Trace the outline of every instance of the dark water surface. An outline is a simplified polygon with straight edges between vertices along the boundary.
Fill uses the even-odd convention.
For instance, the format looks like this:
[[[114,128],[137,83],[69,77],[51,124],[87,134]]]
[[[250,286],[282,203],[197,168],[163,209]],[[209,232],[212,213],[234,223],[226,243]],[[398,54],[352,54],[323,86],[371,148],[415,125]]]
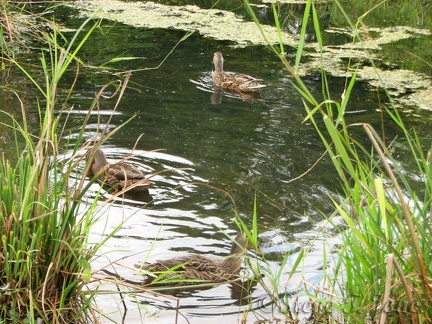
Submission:
[[[114,129],[136,114],[135,118],[108,140],[103,148],[109,160],[117,160],[129,154],[137,139],[141,136],[131,161],[148,173],[170,170],[154,176],[150,193],[154,199],[153,207],[129,200],[102,207],[99,214],[100,219],[93,228],[91,240],[99,242],[119,225],[121,229],[108,240],[102,254],[93,264],[94,269],[114,263],[106,269],[134,282],[140,280],[133,265],[140,262],[173,257],[185,253],[196,253],[213,256],[225,256],[231,244],[222,231],[234,236],[236,229],[233,219],[235,206],[245,223],[252,224],[253,198],[256,194],[260,241],[272,268],[277,271],[281,260],[286,253],[292,253],[280,283],[280,292],[293,293],[290,302],[295,301],[302,275],[309,284],[317,285],[322,275],[323,238],[313,241],[323,220],[321,213],[330,215],[333,210],[329,195],[337,199],[340,183],[329,159],[325,158],[308,173],[297,180],[291,181],[311,168],[324,152],[324,147],[311,124],[303,121],[305,112],[302,100],[289,82],[291,78],[274,55],[263,47],[234,48],[223,42],[203,38],[196,34],[181,44],[159,69],[134,72],[109,128]],[[114,67],[120,71],[156,67],[185,32],[139,29],[103,21],[101,28],[94,33],[81,54],[82,60],[90,65],[99,65],[114,57],[135,56],[143,59],[122,62]],[[228,324],[241,320],[243,309],[248,309],[248,299],[232,285],[221,285],[210,289],[178,292],[180,312],[178,323],[219,323],[221,315]],[[246,99],[233,96],[221,96],[216,104],[211,88],[211,60],[215,51],[224,52],[226,70],[245,73],[264,79],[267,86],[258,98]],[[69,103],[74,105],[74,113],[68,119],[69,138],[75,138],[96,93],[110,81],[121,79],[108,70],[95,72],[89,68],[79,77],[76,89]],[[141,293],[137,296],[124,296],[127,307],[126,322],[174,323],[176,301]],[[349,122],[369,122],[378,128],[381,123],[375,93],[366,84],[358,83],[354,89],[347,118]],[[251,294],[254,315],[249,314],[247,322],[270,317],[272,306],[261,287],[255,287]],[[87,128],[86,139],[93,139],[97,128],[106,125],[115,105],[115,99],[100,99],[100,126],[96,113]],[[410,125],[416,126],[422,136],[430,136],[430,112],[408,109],[400,111]],[[108,317],[118,321],[124,311],[118,296],[107,295],[99,298],[99,306]],[[296,274],[287,282],[290,267],[301,249],[310,247],[311,251]],[[303,78],[311,92],[320,98],[321,80],[317,73]],[[333,78],[330,82],[335,98],[340,98],[345,80]],[[396,127],[385,117],[389,139],[399,135]],[[367,144],[360,127],[352,129]],[[336,241],[331,232],[327,236],[329,247]],[[222,192],[209,186],[222,189],[233,197],[235,204]],[[70,27],[77,27],[82,21],[69,20]],[[115,92],[113,85],[104,91],[107,96]],[[74,12],[68,11],[60,13],[68,18]],[[405,150],[402,146],[399,154],[403,158]],[[92,190],[96,191],[100,188],[95,184]],[[116,290],[107,284],[107,289]]]

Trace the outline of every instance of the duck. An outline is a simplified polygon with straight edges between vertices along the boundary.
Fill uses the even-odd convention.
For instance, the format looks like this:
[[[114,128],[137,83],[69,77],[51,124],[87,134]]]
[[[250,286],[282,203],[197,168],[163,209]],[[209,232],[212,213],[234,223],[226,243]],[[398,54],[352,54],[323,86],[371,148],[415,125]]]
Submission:
[[[102,183],[107,188],[115,190],[123,190],[133,192],[140,192],[147,191],[152,182],[145,176],[143,172],[131,164],[121,161],[114,163],[109,163],[103,151],[99,149],[92,153],[92,148],[85,154],[91,159],[90,163],[90,167],[88,172],[88,176],[97,178],[98,182]]]
[[[239,277],[239,273],[241,268],[242,260],[248,250],[253,248],[245,232],[239,232],[233,241],[229,255],[225,258],[221,260],[217,260],[196,254],[192,254],[164,260],[159,260],[153,263],[141,265],[136,265],[146,277],[143,283],[150,284],[163,284],[166,280],[165,284],[194,283],[208,282],[217,283],[233,280]],[[259,248],[257,252],[262,253]]]
[[[212,79],[216,87],[227,90],[232,90],[238,92],[258,92],[262,88],[266,87],[266,85],[261,84],[257,81],[262,81],[262,79],[257,79],[251,76],[245,74],[231,73],[233,74],[224,72],[223,67],[224,60],[221,52],[215,52],[213,58],[213,62],[215,69],[212,74]]]

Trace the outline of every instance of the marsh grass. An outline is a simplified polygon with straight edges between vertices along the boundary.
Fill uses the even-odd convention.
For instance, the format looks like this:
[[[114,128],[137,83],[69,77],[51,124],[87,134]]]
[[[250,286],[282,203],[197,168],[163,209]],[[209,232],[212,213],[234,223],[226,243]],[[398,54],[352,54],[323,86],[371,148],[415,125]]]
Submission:
[[[96,179],[85,179],[89,165],[85,164],[82,174],[77,171],[84,162],[84,154],[90,146],[96,149],[123,127],[129,120],[113,130],[109,127],[113,114],[105,124],[98,123],[94,143],[84,143],[84,131],[93,111],[97,113],[100,99],[107,87],[115,87],[118,100],[113,109],[117,109],[128,84],[130,73],[124,73],[123,80],[108,84],[99,91],[84,120],[81,130],[71,138],[67,135],[69,113],[73,108],[68,102],[74,88],[82,64],[78,55],[99,23],[89,26],[89,18],[77,30],[69,42],[54,28],[51,34],[41,33],[40,39],[46,47],[41,54],[42,76],[19,62],[18,57],[5,55],[4,59],[22,72],[38,91],[40,100],[36,102],[39,119],[39,133],[32,134],[27,123],[27,107],[21,106],[22,121],[2,110],[1,126],[6,128],[15,140],[15,147],[9,155],[2,155],[0,167],[0,232],[1,236],[0,253],[0,322],[44,322],[67,323],[94,322],[101,316],[113,322],[119,318],[110,319],[108,314],[100,314],[94,297],[106,294],[118,296],[122,300],[126,294],[136,299],[147,291],[142,285],[127,282],[115,275],[106,276],[103,271],[115,265],[115,261],[92,271],[90,262],[99,257],[97,252],[121,227],[122,223],[96,243],[88,241],[90,229],[94,223],[99,221],[98,210],[123,195],[119,191],[102,202],[103,189],[90,201],[84,196]],[[117,314],[127,313],[127,306],[120,300]],[[73,80],[66,90],[63,82],[65,74]],[[178,310],[178,299],[156,293],[161,297],[176,301]],[[131,58],[122,57],[107,62],[114,63]],[[190,37],[188,32],[178,43]],[[175,46],[161,63],[173,52]],[[176,170],[164,170],[159,172],[172,172]],[[109,290],[101,290],[106,285]]]
[[[80,318],[88,306],[82,293],[83,283],[89,279],[90,271],[89,261],[92,256],[92,251],[86,248],[86,239],[92,220],[91,216],[95,206],[94,204],[83,210],[79,203],[65,190],[68,186],[66,177],[57,176],[51,181],[48,168],[55,173],[63,172],[63,167],[40,155],[40,161],[28,151],[19,158],[15,167],[11,166],[3,155],[0,167],[1,208],[1,259],[0,268],[2,288],[1,296],[2,300],[0,314],[3,321],[19,321],[25,318],[32,322],[40,317],[43,321],[68,322],[71,317],[78,322],[85,319]]]
[[[432,318],[431,267],[431,228],[430,221],[432,180],[431,182],[430,141],[422,140],[414,131],[406,128],[395,106],[381,107],[382,113],[388,115],[399,130],[403,140],[393,141],[386,137],[385,127],[378,132],[368,122],[353,124],[348,124],[345,118],[351,92],[356,82],[356,70],[347,78],[345,90],[340,101],[332,100],[324,68],[321,72],[323,101],[319,102],[311,94],[296,73],[301,61],[306,26],[311,16],[320,49],[322,44],[318,14],[312,2],[308,1],[305,7],[301,36],[294,67],[285,59],[283,44],[268,46],[279,58],[293,77],[292,83],[304,100],[307,121],[313,124],[338,175],[343,197],[331,197],[336,211],[328,220],[332,224],[332,217],[338,215],[346,222],[344,226],[333,225],[339,232],[343,242],[335,267],[331,276],[325,269],[321,288],[317,286],[309,298],[314,301],[315,313],[314,317],[337,322],[363,323],[367,320],[380,323],[393,322],[430,322]],[[403,168],[404,162],[399,160],[392,152],[402,148],[411,152],[410,160],[415,161],[416,169],[407,171]],[[351,135],[351,129],[361,129],[370,143],[362,145],[360,140]],[[360,29],[364,19],[375,7],[352,24],[347,16],[347,22],[354,31]],[[250,6],[249,2],[245,0],[245,6],[261,30],[259,22]],[[362,43],[361,33],[354,33],[353,42]],[[421,181],[413,183],[410,174],[415,174]],[[341,3],[336,0],[335,5],[345,15]],[[277,296],[274,286],[269,295]],[[325,262],[332,255],[326,252]],[[390,102],[392,96],[386,92]],[[279,18],[275,13],[276,25]],[[348,64],[347,71],[352,67]],[[277,272],[274,277],[277,282]]]
[[[0,57],[7,53],[11,43],[13,43],[16,35],[14,31],[14,26],[12,22],[13,17],[12,8],[8,1],[2,0],[0,3],[0,49],[1,49],[0,53],[2,54]]]
[[[2,60],[2,64],[4,64],[8,57],[13,57],[19,53],[30,52],[32,47],[36,43],[43,42],[43,32],[40,26],[41,21],[50,24],[50,22],[45,21],[43,17],[46,12],[50,12],[52,8],[48,3],[46,9],[42,12],[38,13],[32,12],[29,8],[28,3],[25,2],[1,0],[0,3],[0,60]]]
[[[286,285],[297,270],[303,259],[305,251],[303,249],[298,255],[295,260],[290,260],[291,254],[286,252],[283,258],[279,263],[277,272],[271,268],[270,264],[266,259],[264,254],[260,254],[258,258],[255,259],[247,258],[248,268],[252,270],[253,275],[249,280],[252,285],[259,285],[263,289],[279,312],[285,316],[285,320],[293,321],[293,322],[298,320],[295,313],[289,308],[289,304],[286,300],[282,300],[283,296],[286,296]],[[254,233],[258,234],[258,224],[259,216],[256,207],[257,205],[256,196],[254,202],[254,207],[252,215],[252,230],[251,241],[255,243],[255,252],[258,248],[258,237],[253,235]],[[293,261],[290,274],[287,278],[283,276],[283,271],[287,266],[289,261]],[[253,307],[251,309],[244,312],[244,319],[251,313],[255,316],[262,317],[262,313],[261,315],[254,314]],[[239,217],[236,221],[239,228],[247,228],[247,226]],[[261,319],[265,321],[269,319],[263,318]]]
[[[96,315],[92,308],[92,300],[94,296],[86,287],[92,276],[90,261],[105,240],[97,244],[92,245],[87,241],[90,228],[96,220],[95,212],[99,195],[91,202],[86,202],[83,198],[90,184],[84,185],[84,178],[70,177],[75,171],[86,122],[72,144],[65,134],[65,126],[60,123],[61,118],[66,112],[68,96],[62,100],[58,95],[63,76],[71,71],[73,63],[79,61],[77,55],[97,25],[96,24],[86,30],[89,19],[77,31],[75,35],[65,48],[59,46],[57,29],[51,35],[43,34],[49,50],[42,52],[41,61],[44,77],[42,82],[16,60],[11,58],[7,59],[25,74],[39,92],[42,99],[37,102],[40,127],[40,134],[31,134],[26,121],[26,107],[22,107],[22,120],[17,120],[14,116],[2,111],[1,125],[8,129],[15,139],[15,157],[2,155],[0,165],[0,231],[1,235],[0,254],[0,322],[44,322],[69,323],[92,322],[96,320]],[[72,148],[70,158],[61,158],[60,152],[66,147]],[[69,95],[73,91],[73,83],[69,91]],[[24,148],[17,143],[24,143]],[[12,165],[11,160],[18,161]]]

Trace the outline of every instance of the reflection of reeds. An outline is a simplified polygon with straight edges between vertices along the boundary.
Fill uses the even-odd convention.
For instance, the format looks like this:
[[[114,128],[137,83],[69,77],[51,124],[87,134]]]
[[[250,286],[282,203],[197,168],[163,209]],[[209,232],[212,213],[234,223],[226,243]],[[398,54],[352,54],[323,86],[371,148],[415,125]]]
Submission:
[[[383,116],[387,115],[392,122],[392,127],[396,126],[404,139],[403,146],[410,154],[409,160],[415,161],[414,174],[422,179],[420,183],[413,183],[401,165],[407,162],[396,159],[387,143],[384,118],[381,122],[381,134],[366,122],[353,125],[347,123],[345,112],[349,107],[349,99],[356,80],[356,69],[347,82],[340,102],[330,98],[331,90],[323,67],[322,72],[322,92],[325,101],[319,102],[313,97],[297,74],[302,56],[306,27],[311,15],[319,48],[323,46],[317,12],[312,2],[307,2],[294,67],[286,60],[282,39],[279,46],[268,45],[270,49],[276,54],[293,77],[293,85],[303,98],[307,116],[304,120],[314,125],[339,176],[343,198],[331,198],[335,208],[334,214],[327,217],[331,225],[333,216],[341,215],[345,222],[345,226],[332,225],[340,232],[344,243],[335,264],[332,275],[328,272],[327,262],[332,254],[324,255],[322,287],[314,287],[310,296],[315,312],[313,316],[318,320],[349,322],[364,322],[365,318],[381,323],[398,318],[395,322],[406,321],[415,323],[432,321],[432,303],[430,255],[432,247],[430,213],[432,206],[432,174],[430,166],[430,154],[424,154],[424,144],[416,133],[406,128],[395,107],[384,110],[380,107]],[[370,143],[363,146],[364,139],[354,138],[350,130],[361,126]],[[278,297],[279,284],[267,291],[276,306],[282,303]],[[348,21],[354,29],[363,28],[363,21],[378,5],[359,18],[355,26]],[[266,38],[258,20],[248,1],[244,0],[246,8]],[[280,29],[278,12],[273,4],[275,24]],[[275,281],[279,280],[277,273],[272,275]],[[337,6],[345,14],[341,5],[336,1]],[[355,38],[355,42],[362,42],[362,38]],[[409,308],[396,306],[409,304]],[[310,285],[305,281],[305,286],[310,290]],[[388,97],[392,103],[391,95],[386,91]]]

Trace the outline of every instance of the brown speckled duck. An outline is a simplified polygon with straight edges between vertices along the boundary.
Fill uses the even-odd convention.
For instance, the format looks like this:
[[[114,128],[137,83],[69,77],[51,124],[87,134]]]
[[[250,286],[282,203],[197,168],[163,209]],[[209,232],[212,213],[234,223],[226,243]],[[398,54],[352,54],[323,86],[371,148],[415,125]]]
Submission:
[[[253,248],[244,232],[240,232],[236,237],[232,245],[230,253],[224,260],[215,260],[199,255],[193,254],[165,260],[159,260],[154,263],[139,267],[147,277],[144,282],[156,284],[161,281],[168,279],[172,281],[181,282],[200,282],[204,281],[211,282],[223,282],[237,278],[241,267],[242,259],[248,249]],[[157,277],[170,269],[172,271],[165,276]]]
[[[248,75],[242,74],[230,74],[223,71],[223,64],[224,60],[221,52],[214,53],[213,62],[215,69],[212,74],[212,78],[215,85],[220,88],[240,92],[257,92],[262,88],[267,86],[257,82],[262,80],[261,79],[257,79]]]
[[[147,191],[152,182],[147,178],[141,170],[128,163],[121,161],[112,164],[108,162],[102,150],[97,149],[90,163],[91,164],[88,175],[91,177],[97,177],[98,181],[108,188],[115,190],[120,190],[125,189],[132,192],[138,192]],[[89,158],[91,155],[91,149],[86,154]]]

